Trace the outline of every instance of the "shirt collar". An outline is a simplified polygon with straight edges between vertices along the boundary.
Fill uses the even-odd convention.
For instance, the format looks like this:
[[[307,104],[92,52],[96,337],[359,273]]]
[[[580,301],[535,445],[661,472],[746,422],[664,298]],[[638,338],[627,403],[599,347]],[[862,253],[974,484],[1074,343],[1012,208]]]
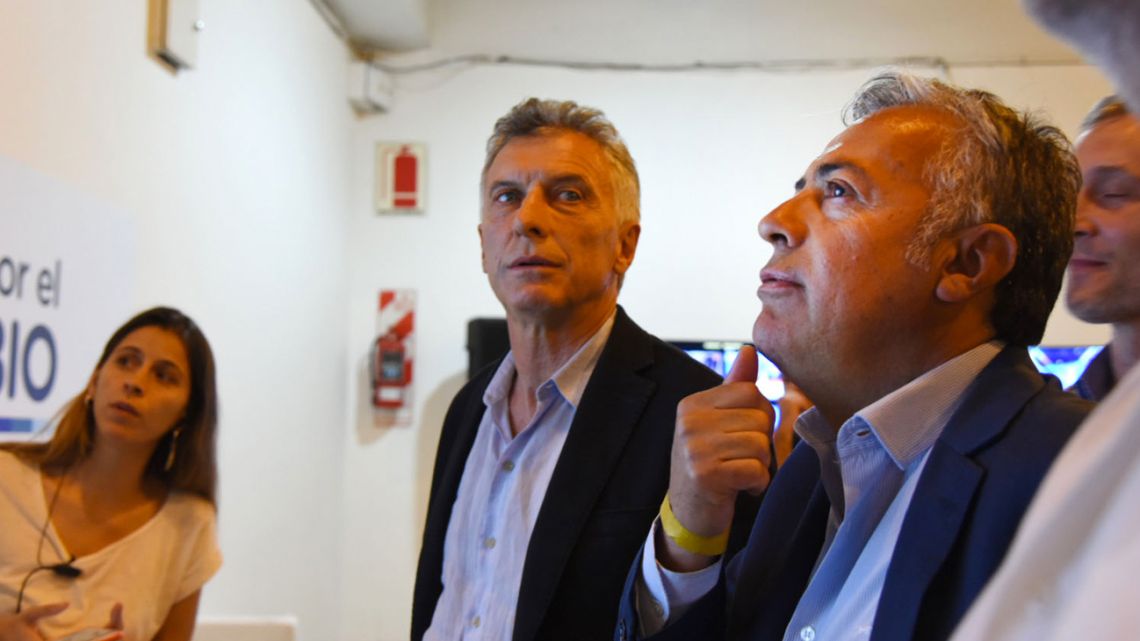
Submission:
[[[564,364],[550,377],[568,403],[576,409],[578,405],[612,329],[616,314],[612,313],[594,335]]]
[[[804,413],[796,423],[795,430],[818,454],[831,451],[838,438],[855,431],[868,428],[899,468],[904,469],[933,445],[948,422],[966,389],[1004,346],[1001,341],[994,340],[978,346],[945,362],[857,412],[836,432],[814,408]]]
[[[542,394],[543,390],[553,386],[570,405],[576,409],[612,330],[616,315],[616,309],[592,336],[537,389],[536,394]],[[512,352],[508,352],[493,376],[483,395],[484,404],[489,407],[496,402],[504,400],[508,395],[516,373],[515,362]]]

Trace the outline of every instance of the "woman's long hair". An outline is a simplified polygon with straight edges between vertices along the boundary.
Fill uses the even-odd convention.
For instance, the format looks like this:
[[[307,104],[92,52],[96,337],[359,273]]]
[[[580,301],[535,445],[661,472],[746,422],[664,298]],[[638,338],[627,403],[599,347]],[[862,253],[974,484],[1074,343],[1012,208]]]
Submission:
[[[216,433],[218,410],[214,357],[208,342],[193,320],[176,309],[165,307],[156,307],[138,314],[118,329],[109,339],[95,368],[97,372],[127,335],[142,327],[157,327],[171,332],[180,337],[188,355],[191,386],[184,419],[179,424],[179,433],[176,444],[173,429],[161,439],[146,467],[145,474],[158,481],[168,489],[193,493],[216,505],[217,464],[216,459]],[[92,450],[96,433],[93,413],[82,391],[62,408],[54,434],[49,441],[42,443],[13,443],[0,445],[24,459],[43,468],[64,469],[86,458]],[[171,446],[176,448],[171,469],[165,469]]]

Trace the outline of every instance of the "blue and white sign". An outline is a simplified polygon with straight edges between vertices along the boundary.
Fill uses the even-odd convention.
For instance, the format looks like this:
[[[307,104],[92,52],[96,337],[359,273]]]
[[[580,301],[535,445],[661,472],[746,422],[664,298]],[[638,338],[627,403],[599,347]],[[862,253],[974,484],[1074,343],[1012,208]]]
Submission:
[[[129,317],[134,293],[135,241],[130,218],[96,199],[0,155],[0,440],[30,439],[70,399],[84,390],[104,342],[117,327]]]

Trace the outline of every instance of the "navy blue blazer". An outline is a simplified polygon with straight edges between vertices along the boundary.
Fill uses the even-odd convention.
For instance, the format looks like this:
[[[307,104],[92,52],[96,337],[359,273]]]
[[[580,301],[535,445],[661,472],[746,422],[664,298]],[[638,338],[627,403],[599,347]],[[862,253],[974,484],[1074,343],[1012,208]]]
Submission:
[[[583,394],[539,512],[524,563],[513,635],[514,641],[576,641],[609,638],[617,619],[617,606],[627,570],[657,514],[668,485],[671,448],[677,404],[683,397],[719,384],[720,377],[679,350],[644,332],[619,306],[611,334]],[[444,539],[463,470],[485,408],[481,398],[499,364],[493,364],[476,375],[456,396],[445,419],[438,449],[414,593],[411,639],[419,641],[429,626],[440,594]],[[750,518],[737,529],[736,549],[747,540]],[[755,516],[759,501],[750,498],[741,508]]]
[[[1006,347],[965,391],[966,397],[932,448],[907,512],[888,569],[870,637],[871,641],[940,641],[947,638],[998,566],[1039,483],[1058,453],[1093,405],[1061,390],[1055,379],[1045,379],[1035,370],[1024,348]],[[793,452],[766,494],[747,546],[729,563],[716,588],[652,640],[728,639],[735,641],[778,641],[782,639],[822,547],[830,504],[820,480],[820,465],[813,449],[803,444]],[[640,563],[638,559],[629,573],[614,638],[620,641],[640,637],[632,589]]]

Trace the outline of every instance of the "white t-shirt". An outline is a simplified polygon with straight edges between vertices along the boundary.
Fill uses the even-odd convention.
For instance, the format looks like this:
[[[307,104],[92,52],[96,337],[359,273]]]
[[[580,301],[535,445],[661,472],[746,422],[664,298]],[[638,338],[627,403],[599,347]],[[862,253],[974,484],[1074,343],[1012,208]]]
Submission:
[[[221,555],[216,541],[214,508],[206,501],[189,493],[171,493],[157,513],[139,529],[97,552],[77,559],[72,564],[83,572],[76,578],[61,577],[49,570],[40,570],[30,577],[24,591],[23,608],[65,601],[71,606],[60,614],[39,620],[39,628],[49,641],[86,627],[102,627],[107,624],[112,606],[118,601],[124,606],[125,641],[151,641],[175,603],[199,590],[221,565]],[[45,497],[39,469],[8,452],[0,451],[0,612],[14,613],[21,583],[37,565],[37,550],[48,514],[49,497]],[[40,559],[45,566],[65,562],[71,558],[50,523],[43,537]]]

